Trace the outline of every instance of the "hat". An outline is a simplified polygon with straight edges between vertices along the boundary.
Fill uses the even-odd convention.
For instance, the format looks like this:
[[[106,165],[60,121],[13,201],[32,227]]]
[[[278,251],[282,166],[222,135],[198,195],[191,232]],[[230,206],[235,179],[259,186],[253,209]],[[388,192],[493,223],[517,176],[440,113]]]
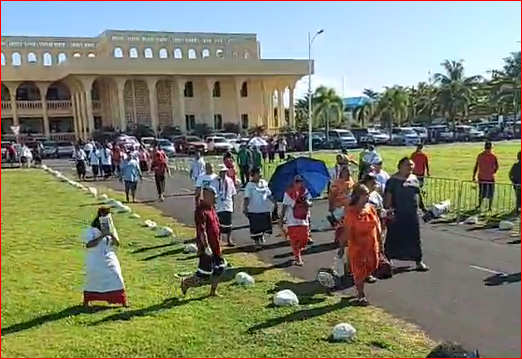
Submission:
[[[219,164],[218,167],[218,172],[224,172],[228,171],[228,168],[223,164]]]

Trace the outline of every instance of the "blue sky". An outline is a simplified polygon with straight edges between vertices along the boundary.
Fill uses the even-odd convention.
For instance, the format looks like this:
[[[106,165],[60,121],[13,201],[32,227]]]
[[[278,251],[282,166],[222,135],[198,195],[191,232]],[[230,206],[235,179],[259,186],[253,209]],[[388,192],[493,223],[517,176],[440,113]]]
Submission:
[[[262,55],[266,58],[307,58],[307,31],[326,30],[314,43],[313,54],[316,61],[316,75],[313,81],[314,86],[321,84],[334,87],[346,95],[357,95],[365,88],[378,89],[395,84],[412,85],[427,79],[429,70],[437,72],[443,59],[465,60],[468,74],[479,74],[502,65],[502,58],[520,48],[521,18],[521,2],[327,2],[268,2],[254,1],[232,2],[110,2],[83,2],[79,1],[59,2],[15,2],[1,1],[1,35],[95,36],[107,29],[194,32],[238,32],[257,33],[262,45]],[[301,92],[307,88],[304,80],[299,87]]]

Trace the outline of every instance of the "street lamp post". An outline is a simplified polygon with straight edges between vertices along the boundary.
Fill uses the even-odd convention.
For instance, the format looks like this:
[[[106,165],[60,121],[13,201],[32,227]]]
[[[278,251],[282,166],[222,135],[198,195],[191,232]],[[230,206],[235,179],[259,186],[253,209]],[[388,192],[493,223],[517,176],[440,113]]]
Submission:
[[[313,148],[312,137],[313,124],[312,117],[312,57],[312,46],[314,41],[318,35],[322,34],[325,31],[321,29],[321,30],[317,31],[313,36],[309,31],[308,36],[308,123],[308,141],[309,157],[312,157]]]

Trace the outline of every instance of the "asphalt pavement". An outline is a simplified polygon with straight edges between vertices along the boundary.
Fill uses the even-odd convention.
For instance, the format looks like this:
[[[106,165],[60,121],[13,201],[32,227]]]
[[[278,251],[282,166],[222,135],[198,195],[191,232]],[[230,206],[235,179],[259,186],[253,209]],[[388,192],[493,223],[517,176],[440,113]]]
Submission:
[[[434,339],[459,342],[472,349],[478,349],[483,357],[521,358],[521,348],[520,245],[512,243],[515,238],[501,233],[489,234],[468,231],[460,226],[442,225],[425,225],[422,233],[425,261],[430,267],[430,272],[420,273],[406,270],[390,279],[369,286],[367,291],[371,303],[384,309],[394,315],[418,325]],[[147,203],[179,221],[188,225],[193,225],[193,209],[192,183],[184,173],[174,173],[167,183],[165,202],[157,202],[153,179],[147,178],[141,183],[138,193],[138,199]],[[314,281],[318,269],[332,264],[335,251],[332,245],[333,232],[320,232],[313,235],[315,243],[304,251],[304,267],[287,267],[290,273],[306,281]],[[292,257],[288,243],[283,238],[274,236],[267,240],[266,249],[256,253],[264,262],[284,267]],[[248,229],[240,229],[233,232],[237,246],[232,250],[242,250],[250,246]],[[312,217],[320,220],[325,217],[327,203],[319,200],[313,207]],[[65,173],[71,167],[69,163],[51,161],[48,165]],[[241,227],[247,224],[246,218],[239,211],[233,215],[234,225]],[[120,191],[123,187],[116,181],[110,180],[102,184]],[[241,192],[237,201],[237,209],[242,200]],[[407,266],[411,263],[396,263],[400,267]],[[496,273],[506,273],[506,277],[497,277]]]

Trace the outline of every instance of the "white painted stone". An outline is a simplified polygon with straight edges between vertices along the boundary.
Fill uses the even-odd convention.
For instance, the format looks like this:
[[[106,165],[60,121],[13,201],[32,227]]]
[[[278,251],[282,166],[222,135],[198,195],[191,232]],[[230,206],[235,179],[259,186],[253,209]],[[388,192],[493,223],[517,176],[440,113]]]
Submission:
[[[95,197],[97,197],[98,192],[96,188],[93,187],[89,187],[88,189],[90,194]]]
[[[198,249],[198,246],[197,248],[196,244],[191,243],[186,245],[185,245],[184,249],[184,253],[188,254],[192,254],[197,253]]]
[[[157,224],[154,222],[150,220],[145,220],[144,223],[144,227],[147,227],[151,229],[155,229],[157,228]]]
[[[248,274],[244,272],[240,272],[236,274],[235,279],[236,283],[243,286],[250,286],[254,285],[255,281],[253,277]]]
[[[142,217],[138,214],[136,213],[131,213],[129,217],[135,219],[139,219]]]
[[[478,216],[470,216],[464,220],[464,224],[475,225],[479,223],[479,219]]]
[[[100,201],[104,203],[106,203],[110,200],[108,196],[106,194],[102,194],[100,197]]]
[[[279,307],[288,306],[295,306],[299,305],[299,300],[296,294],[292,291],[287,289],[288,290],[283,290],[276,293],[273,300],[274,304]]]
[[[173,235],[173,230],[169,227],[163,227],[159,230],[158,235],[160,237],[169,237]]]
[[[333,329],[332,334],[332,340],[338,342],[345,341],[350,342],[354,340],[356,335],[356,330],[352,325],[345,323],[341,323],[336,325]]]
[[[118,209],[118,213],[131,213],[132,211],[130,207],[126,206],[122,205],[124,206],[119,207]]]
[[[505,220],[501,220],[503,221],[500,221],[498,227],[500,230],[507,231],[512,230],[514,227],[514,223],[510,221]]]

